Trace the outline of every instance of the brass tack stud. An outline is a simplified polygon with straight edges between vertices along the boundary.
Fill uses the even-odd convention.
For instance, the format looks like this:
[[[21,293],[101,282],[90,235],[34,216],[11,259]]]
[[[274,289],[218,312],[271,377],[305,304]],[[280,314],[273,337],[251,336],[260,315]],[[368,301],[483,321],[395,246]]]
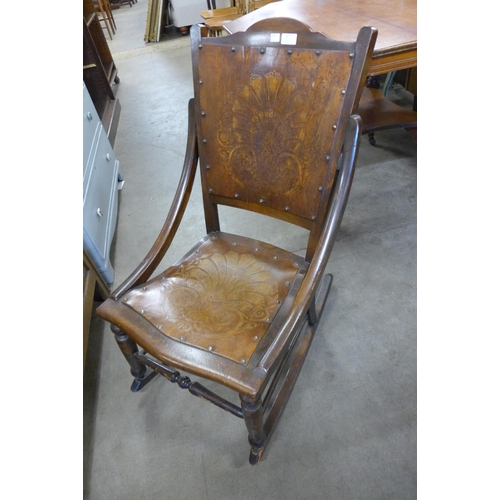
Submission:
[[[349,55],[350,58],[353,58],[354,57],[354,53],[352,51]]]
[[[329,161],[331,158],[331,156],[330,155],[326,155],[325,159],[327,160],[325,161]]]
[[[185,341],[185,337],[183,336],[181,336],[179,340],[181,341]]]
[[[208,351],[211,352],[213,351],[213,346],[208,346]]]
[[[298,268],[299,266],[299,265],[296,261],[294,264],[294,267]]]
[[[203,80],[200,79],[199,82],[200,85],[203,84]]]
[[[257,252],[259,251],[259,248],[256,248],[254,249],[256,253]]]
[[[286,206],[285,209],[285,211],[289,211],[290,209],[290,207]]]
[[[236,242],[232,242],[231,244],[232,246],[236,246],[238,244]]]
[[[344,96],[346,92],[346,90],[344,89],[342,89],[341,92]]]
[[[239,197],[239,194],[237,193],[235,193],[234,197],[237,198]]]
[[[198,47],[200,49],[202,49],[203,45],[201,44],[199,44]]]
[[[231,47],[231,51],[234,52],[236,51],[236,47],[232,46],[234,47]]]
[[[163,327],[163,325],[158,325],[158,329],[161,330]]]
[[[276,304],[280,305],[282,303],[280,302],[282,301],[278,300],[277,299]]]
[[[278,257],[276,256],[273,257],[274,260],[278,260]]]
[[[337,125],[335,123],[332,128],[335,130],[337,129]]]
[[[212,188],[208,188],[210,189],[208,190],[210,194],[213,193],[213,189]]]
[[[242,364],[246,364],[246,359],[242,358],[241,361]]]
[[[266,320],[267,323],[270,323],[271,321],[270,317],[269,319],[268,317]]]
[[[321,55],[321,51],[319,50],[317,50],[316,53],[317,56]]]
[[[210,170],[210,165],[206,165],[205,169],[206,167],[206,170]]]
[[[258,341],[259,339],[259,337],[258,336],[254,336],[253,339],[253,341]]]
[[[145,310],[141,310],[141,315],[144,315],[145,314]]]
[[[201,111],[201,115],[204,116],[206,116],[206,112],[205,111]]]
[[[292,49],[288,49],[287,53],[289,54],[287,55],[291,55],[293,52],[293,50]]]
[[[321,191],[323,191],[323,186],[319,186],[318,190]]]
[[[316,218],[316,217],[314,214],[312,217],[311,215],[311,220],[313,220],[313,222]]]
[[[125,302],[129,301],[128,300],[128,298],[126,297],[122,300]]]
[[[142,290],[145,291],[147,290],[147,287],[143,287]]]
[[[259,201],[259,203],[262,203],[260,204],[264,203],[264,199],[261,198]]]
[[[290,281],[286,281],[285,284],[287,287],[290,286]]]
[[[267,51],[266,50],[265,48],[261,48],[260,51],[261,54],[263,54]]]
[[[206,138],[203,138],[202,142],[205,144],[208,142]]]

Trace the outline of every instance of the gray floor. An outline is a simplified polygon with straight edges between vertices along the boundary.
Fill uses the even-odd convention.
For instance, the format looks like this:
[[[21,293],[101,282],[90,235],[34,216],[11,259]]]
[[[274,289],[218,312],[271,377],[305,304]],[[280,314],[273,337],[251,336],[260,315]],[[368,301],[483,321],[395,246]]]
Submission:
[[[247,435],[242,421],[185,393],[159,377],[138,394],[131,393],[129,370],[106,324],[94,319],[84,380],[84,497],[89,499],[124,500],[157,499],[195,500],[278,499],[282,500],[413,499],[417,497],[417,399],[416,326],[417,168],[416,145],[404,129],[377,134],[378,147],[371,147],[363,136],[353,188],[339,236],[327,270],[334,274],[334,283],[325,314],[287,409],[262,462],[254,468],[248,464]],[[120,202],[113,256],[117,286],[145,255],[163,222],[178,181],[184,155],[187,123],[187,101],[192,95],[189,39],[180,37],[154,44],[143,43],[147,1],[139,0],[137,4],[113,12],[119,29],[110,44],[121,80],[116,90],[122,109],[115,148],[125,180]],[[178,239],[164,260],[171,262],[204,233],[201,203],[197,200],[200,190],[197,184]],[[300,229],[279,231],[274,224],[249,223],[251,234],[267,241],[275,241],[293,251],[303,248],[304,236]],[[241,226],[231,215],[223,229],[231,231]],[[402,89],[392,92],[395,98],[406,98]]]

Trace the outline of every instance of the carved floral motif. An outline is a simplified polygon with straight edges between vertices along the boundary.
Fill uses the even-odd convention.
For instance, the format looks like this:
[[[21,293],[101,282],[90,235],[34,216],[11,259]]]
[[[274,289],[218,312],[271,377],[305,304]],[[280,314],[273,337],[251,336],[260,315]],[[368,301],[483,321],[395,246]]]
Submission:
[[[269,317],[275,307],[278,291],[278,284],[265,269],[263,264],[250,254],[240,254],[232,251],[224,255],[217,253],[187,263],[165,282],[163,293],[168,296],[168,310],[163,313],[176,328],[186,333],[203,334],[203,336],[227,336],[234,332],[245,333],[259,325]]]
[[[278,72],[274,71],[262,76],[253,75],[249,83],[236,95],[229,96],[218,125],[218,137],[222,166],[238,185],[244,186],[247,180],[262,176],[268,167],[280,167],[273,170],[273,182],[279,185],[285,194],[291,194],[303,184],[305,173],[315,157],[315,151],[304,146],[308,129],[312,126],[307,114],[307,107],[303,107],[303,97],[295,81],[283,78]],[[292,169],[296,177],[287,185],[286,175]],[[274,177],[283,171],[283,182]]]

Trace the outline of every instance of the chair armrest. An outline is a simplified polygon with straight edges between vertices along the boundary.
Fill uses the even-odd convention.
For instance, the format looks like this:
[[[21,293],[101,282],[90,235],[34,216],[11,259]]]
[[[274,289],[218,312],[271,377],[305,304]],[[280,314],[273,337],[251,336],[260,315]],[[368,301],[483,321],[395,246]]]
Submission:
[[[198,159],[198,155],[194,117],[194,99],[190,99],[188,109],[188,133],[185,158],[182,172],[176,192],[166,220],[154,244],[146,256],[138,266],[132,273],[110,296],[116,300],[126,293],[128,290],[147,281],[162,259],[170,246],[180,224],[189,200],[195,176]]]
[[[283,352],[285,344],[293,339],[293,333],[299,329],[320,285],[327,264],[340,227],[352,184],[362,127],[362,121],[359,115],[352,115],[347,125],[342,156],[336,178],[332,196],[329,205],[323,231],[320,237],[317,248],[303,281],[298,291],[287,319],[275,339],[274,343],[260,361],[256,369],[257,373],[262,371],[269,372],[280,359],[279,354]]]

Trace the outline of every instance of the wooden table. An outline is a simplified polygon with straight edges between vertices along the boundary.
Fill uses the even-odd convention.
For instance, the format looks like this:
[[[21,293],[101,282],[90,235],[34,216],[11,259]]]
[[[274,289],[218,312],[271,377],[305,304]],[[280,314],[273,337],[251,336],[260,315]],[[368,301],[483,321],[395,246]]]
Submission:
[[[224,24],[224,29],[229,33],[244,31],[258,20],[275,17],[288,17],[297,19],[307,24],[315,31],[319,31],[332,38],[354,42],[361,27],[372,26],[378,29],[378,35],[371,66],[368,72],[370,76],[383,74],[393,71],[406,69],[417,66],[417,0],[283,0],[265,6],[240,18]]]

